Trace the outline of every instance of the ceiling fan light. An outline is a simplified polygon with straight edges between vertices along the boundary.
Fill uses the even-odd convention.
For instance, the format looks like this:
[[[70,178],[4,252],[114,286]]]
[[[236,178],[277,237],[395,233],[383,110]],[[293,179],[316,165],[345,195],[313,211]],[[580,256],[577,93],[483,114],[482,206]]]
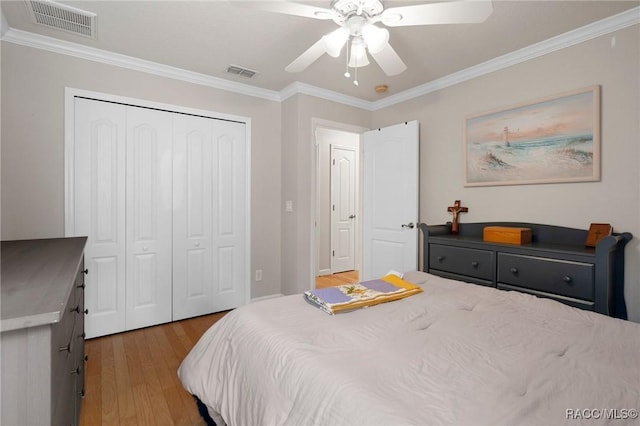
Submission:
[[[342,27],[322,37],[323,46],[327,54],[335,58],[339,56],[342,48],[347,41],[349,37],[349,32],[346,28]]]
[[[351,53],[348,66],[352,68],[364,67],[370,63],[366,52],[365,45],[362,41],[359,41],[355,38],[351,45]]]
[[[377,53],[381,51],[387,44],[389,40],[389,33],[387,29],[378,27],[374,25],[369,24],[362,27],[362,36],[367,45],[367,47],[371,53]]]

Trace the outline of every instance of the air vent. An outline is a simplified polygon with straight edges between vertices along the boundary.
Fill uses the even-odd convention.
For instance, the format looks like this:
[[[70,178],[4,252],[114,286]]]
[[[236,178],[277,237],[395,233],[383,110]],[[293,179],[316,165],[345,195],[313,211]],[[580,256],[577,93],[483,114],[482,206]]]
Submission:
[[[52,1],[46,0],[26,0],[27,8],[33,21],[38,24],[91,38],[97,38],[96,24],[97,22],[97,14],[85,11]]]
[[[240,76],[247,78],[254,78],[254,77],[257,73],[257,71],[252,70],[242,67],[235,65],[229,65],[226,71],[228,73]]]

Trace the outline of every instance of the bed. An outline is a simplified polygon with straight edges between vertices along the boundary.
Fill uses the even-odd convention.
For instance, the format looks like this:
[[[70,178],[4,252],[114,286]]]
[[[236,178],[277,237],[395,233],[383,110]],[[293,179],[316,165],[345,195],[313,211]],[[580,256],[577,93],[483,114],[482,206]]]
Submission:
[[[421,286],[422,292],[399,300],[332,316],[308,304],[300,294],[257,302],[231,311],[208,330],[183,361],[178,372],[185,389],[197,398],[207,415],[220,425],[453,425],[574,424],[637,424],[640,405],[640,325],[524,293],[476,285],[419,271],[406,272],[403,279]]]

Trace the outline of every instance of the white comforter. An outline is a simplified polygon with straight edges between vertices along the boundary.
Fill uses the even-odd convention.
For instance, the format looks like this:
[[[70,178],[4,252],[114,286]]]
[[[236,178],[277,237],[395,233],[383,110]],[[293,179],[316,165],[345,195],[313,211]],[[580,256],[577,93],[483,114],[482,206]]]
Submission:
[[[232,425],[466,425],[639,424],[636,414],[640,406],[640,324],[614,319],[520,293],[501,291],[414,272],[404,278],[421,285],[425,292],[405,299],[352,312],[331,316],[306,303],[300,294],[255,303],[232,311],[208,330],[182,363],[178,373],[185,388],[204,402],[215,420]]]

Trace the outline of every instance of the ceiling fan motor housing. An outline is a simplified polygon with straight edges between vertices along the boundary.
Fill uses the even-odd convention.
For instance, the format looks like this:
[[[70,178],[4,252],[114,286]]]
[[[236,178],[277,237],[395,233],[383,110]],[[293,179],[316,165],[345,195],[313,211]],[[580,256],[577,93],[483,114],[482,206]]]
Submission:
[[[366,19],[376,16],[382,13],[383,9],[383,3],[379,0],[332,0],[330,7],[339,15],[334,18],[335,22],[340,25],[344,24],[350,17],[355,15],[362,16]]]

